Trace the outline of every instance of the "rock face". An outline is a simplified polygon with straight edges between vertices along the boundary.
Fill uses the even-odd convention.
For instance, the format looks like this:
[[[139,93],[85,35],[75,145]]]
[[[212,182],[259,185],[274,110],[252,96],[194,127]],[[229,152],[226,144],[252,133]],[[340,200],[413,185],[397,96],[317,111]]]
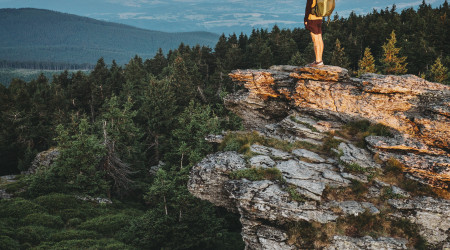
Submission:
[[[232,79],[244,85],[248,91],[240,91],[225,98],[225,106],[243,118],[245,125],[249,128],[257,128],[283,119],[292,108],[302,113],[309,113],[327,120],[348,121],[354,119],[367,119],[373,122],[383,124],[396,130],[400,134],[396,140],[389,140],[382,138],[368,140],[373,152],[385,155],[384,159],[397,158],[408,168],[412,175],[428,183],[446,188],[450,179],[450,87],[441,84],[429,82],[413,75],[393,76],[388,76],[373,74],[367,74],[359,78],[349,78],[348,74],[346,69],[333,66],[326,66],[317,68],[286,66],[273,66],[268,70],[235,70],[229,75]],[[407,156],[410,152],[428,155],[427,159],[417,159],[413,156]]]
[[[420,242],[420,237],[426,241],[427,247],[439,249],[450,245],[450,200],[435,197],[435,193],[415,190],[407,186],[417,182],[447,190],[450,177],[450,88],[409,75],[403,76],[386,76],[369,74],[357,79],[348,77],[347,70],[338,67],[328,66],[317,68],[286,66],[274,66],[267,70],[236,70],[230,74],[232,79],[244,85],[246,89],[227,96],[225,100],[226,107],[242,117],[247,129],[256,131],[260,136],[293,146],[288,150],[276,146],[253,143],[245,155],[233,151],[212,153],[192,168],[188,188],[193,195],[241,215],[242,235],[248,249],[302,249],[309,248],[332,249],[411,249]],[[375,123],[381,123],[391,128],[393,136],[366,136],[363,147],[353,141],[336,136],[344,127],[347,122],[356,119],[366,119]],[[248,177],[236,178],[234,174],[251,170],[278,172],[281,177],[252,180]],[[392,160],[401,167],[399,175],[411,178],[408,185],[403,183],[385,169]]]
[[[26,171],[22,172],[22,174],[34,174],[40,168],[47,168],[56,161],[56,160],[60,153],[58,149],[56,148],[51,148],[51,149],[38,153],[35,158],[32,162],[30,168]]]

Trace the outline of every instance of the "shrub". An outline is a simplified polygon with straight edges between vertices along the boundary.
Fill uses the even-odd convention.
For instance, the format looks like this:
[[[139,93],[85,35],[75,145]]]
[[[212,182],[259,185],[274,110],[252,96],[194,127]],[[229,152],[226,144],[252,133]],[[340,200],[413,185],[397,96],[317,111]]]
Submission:
[[[308,150],[318,151],[318,147],[310,143],[302,141],[297,141],[292,143],[285,141],[272,138],[266,138],[258,133],[254,131],[249,133],[231,133],[227,134],[219,147],[219,151],[236,151],[249,157],[253,155],[250,149],[251,145],[256,144],[262,145],[278,149],[284,151],[290,152],[294,149],[301,148],[310,149]]]
[[[359,181],[355,180],[351,180],[351,184],[350,187],[354,194],[358,197],[362,196],[363,194],[368,192],[368,188],[367,185],[369,184],[365,184]]]
[[[4,200],[0,200],[0,217],[5,218],[10,218],[8,217],[17,218],[22,218],[30,214],[34,213],[38,213],[45,212],[45,209],[41,206],[30,201],[20,198],[14,198],[16,199]]]
[[[110,236],[112,235],[124,227],[129,225],[130,221],[132,217],[121,213],[117,214],[111,215],[105,215],[94,218],[87,221],[81,224],[78,228],[81,229],[90,230],[94,231]]]
[[[79,249],[125,249],[123,250],[130,249],[135,249],[121,242],[117,241],[113,239],[101,239],[97,240],[91,239],[82,239],[80,240],[67,240],[61,241],[53,245],[50,249],[66,250]],[[47,249],[49,248],[45,248],[43,249]]]
[[[101,235],[94,231],[82,230],[66,230],[58,232],[57,232],[51,235],[50,236],[50,240],[56,242],[68,240],[72,240],[93,239],[97,239],[101,238]]]
[[[298,192],[295,186],[291,185],[287,185],[285,189],[285,191],[289,193],[291,199],[298,202],[305,202],[306,200],[306,198]]]
[[[81,224],[82,222],[83,224],[83,220],[79,218],[74,218],[67,220],[67,226],[71,227],[75,227]]]
[[[288,237],[288,242],[302,249],[313,249],[320,248],[316,245],[321,241],[327,241],[327,236],[320,231],[318,225],[305,221],[299,221],[297,222],[291,222],[286,225]]]
[[[46,208],[49,212],[53,214],[61,210],[66,209],[70,209],[78,207],[80,203],[74,196],[65,194],[57,193],[53,193],[46,195],[37,197],[34,201],[40,205]]]
[[[347,172],[360,174],[364,173],[368,171],[368,169],[366,168],[361,167],[360,165],[354,162],[353,162],[349,164],[344,162],[340,162],[344,167]]]
[[[86,212],[82,209],[77,209],[71,208],[69,209],[65,209],[58,212],[57,215],[59,215],[65,223],[66,222],[74,218],[78,218],[81,220],[85,220],[86,218]]]
[[[276,168],[250,168],[246,169],[243,169],[235,171],[230,173],[230,178],[235,179],[242,179],[244,178],[252,181],[265,180],[276,180],[281,181],[282,179],[282,175],[280,171]]]
[[[0,248],[3,249],[9,249],[11,250],[20,249],[20,245],[19,242],[7,236],[1,235],[0,236]]]
[[[399,175],[403,173],[403,167],[404,167],[402,163],[396,159],[392,158],[391,158],[386,162],[385,171],[387,174],[391,173],[394,175]]]
[[[61,228],[64,224],[63,222],[59,216],[53,216],[48,214],[38,213],[33,213],[35,214],[31,214],[27,215],[23,220],[22,218],[22,223],[25,225],[31,225],[42,226],[52,228]]]
[[[43,241],[47,240],[50,234],[54,232],[54,230],[41,226],[25,226],[17,229],[17,232],[15,238],[18,240],[22,243],[27,243],[31,245],[37,245],[42,241]]]
[[[329,155],[333,155],[334,154],[332,150],[330,149],[334,148],[336,149],[342,141],[334,138],[332,135],[328,135],[323,141],[322,148],[321,146],[321,151]]]

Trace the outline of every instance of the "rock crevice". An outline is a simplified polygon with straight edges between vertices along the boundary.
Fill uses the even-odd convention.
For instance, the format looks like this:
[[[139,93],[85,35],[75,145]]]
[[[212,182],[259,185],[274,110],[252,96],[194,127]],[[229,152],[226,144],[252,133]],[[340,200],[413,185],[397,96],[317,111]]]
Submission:
[[[422,237],[430,247],[439,248],[450,245],[450,200],[436,198],[434,193],[417,192],[398,182],[392,173],[448,192],[450,177],[450,87],[429,82],[412,75],[394,76],[367,74],[359,78],[350,78],[346,69],[328,66],[317,68],[281,65],[265,70],[237,70],[230,73],[231,78],[246,88],[224,98],[226,107],[241,117],[246,129],[257,131],[258,135],[291,147],[278,147],[274,144],[262,145],[259,141],[248,146],[248,152],[244,155],[234,151],[216,153],[208,156],[192,168],[188,188],[192,194],[241,215],[242,235],[247,249],[298,249],[311,248],[334,249],[412,249]],[[374,124],[381,123],[388,131],[382,135],[365,134],[362,141],[336,136],[344,131],[350,121],[367,120]],[[253,180],[248,175],[237,179],[233,173],[252,169],[278,171],[281,177]],[[366,225],[353,225],[357,220],[372,221]],[[374,220],[383,220],[379,226],[373,226]],[[317,236],[309,235],[313,230]],[[371,230],[365,228],[372,224]]]

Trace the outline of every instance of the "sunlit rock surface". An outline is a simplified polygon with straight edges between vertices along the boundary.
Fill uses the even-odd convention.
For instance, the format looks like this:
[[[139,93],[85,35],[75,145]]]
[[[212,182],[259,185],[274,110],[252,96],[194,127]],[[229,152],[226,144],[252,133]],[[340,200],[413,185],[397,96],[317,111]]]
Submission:
[[[430,197],[411,189],[400,188],[395,176],[385,174],[386,163],[395,160],[401,167],[399,174],[411,179],[411,183],[419,182],[446,192],[448,188],[450,173],[449,141],[450,133],[450,89],[446,86],[429,82],[411,75],[399,76],[388,76],[368,74],[360,78],[350,78],[346,69],[330,66],[315,68],[288,66],[274,66],[267,70],[235,70],[229,77],[246,88],[225,97],[225,106],[242,118],[246,128],[266,138],[303,146],[287,150],[257,143],[249,145],[246,155],[232,151],[215,153],[208,156],[192,168],[188,188],[193,195],[241,215],[242,235],[247,249],[412,249],[422,236],[430,248],[442,249],[450,245],[450,203],[448,198],[436,198],[434,193],[427,193]],[[392,129],[392,136],[367,136],[359,144],[336,135],[349,121],[361,119],[382,124]],[[378,217],[388,224],[396,222],[406,225],[404,230],[416,230],[416,236],[399,237],[394,231],[378,232],[377,236],[352,231],[352,218],[368,219]],[[275,169],[281,174],[281,179],[265,179],[252,181],[245,178],[233,179],[230,174],[250,168]],[[322,230],[328,240],[306,239],[311,230]],[[306,230],[292,228],[293,223],[308,223]]]
[[[248,128],[257,128],[283,119],[291,109],[306,113],[332,121],[339,120],[343,122],[354,119],[365,119],[388,126],[398,131],[397,139],[381,138],[373,138],[367,142],[372,145],[372,151],[385,155],[385,158],[397,158],[407,166],[412,175],[432,185],[447,187],[450,180],[450,87],[442,84],[430,82],[413,75],[393,76],[388,76],[373,74],[367,74],[359,78],[349,78],[347,70],[339,67],[327,66],[316,68],[287,66],[273,66],[267,70],[235,70],[229,75],[233,80],[245,86],[246,90],[229,95],[225,100],[225,105],[241,117]],[[427,159],[417,159],[407,153],[427,155]],[[311,138],[318,139],[319,134]]]

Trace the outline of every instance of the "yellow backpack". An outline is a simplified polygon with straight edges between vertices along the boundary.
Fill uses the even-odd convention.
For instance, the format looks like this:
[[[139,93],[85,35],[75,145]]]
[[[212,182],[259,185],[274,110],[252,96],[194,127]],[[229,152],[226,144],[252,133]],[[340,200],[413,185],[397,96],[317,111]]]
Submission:
[[[329,17],[332,13],[335,7],[335,0],[316,0],[316,4],[312,9],[311,13],[318,17],[324,17],[328,16]]]

